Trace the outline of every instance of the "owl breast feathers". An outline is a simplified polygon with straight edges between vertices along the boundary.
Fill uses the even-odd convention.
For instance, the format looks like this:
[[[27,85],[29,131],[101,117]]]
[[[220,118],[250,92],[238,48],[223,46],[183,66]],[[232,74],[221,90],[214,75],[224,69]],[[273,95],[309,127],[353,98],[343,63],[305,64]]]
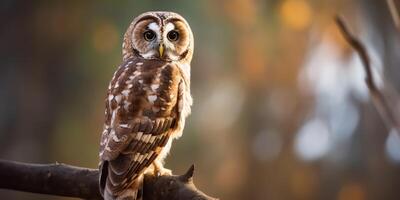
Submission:
[[[160,154],[170,138],[181,134],[182,113],[184,100],[185,82],[179,67],[172,63],[168,63],[158,60],[145,60],[138,58],[127,60],[125,64],[120,66],[109,86],[106,102],[106,118],[100,146],[100,158],[107,162],[107,179],[105,183],[112,194],[117,194],[125,189],[130,187],[133,182],[156,158]]]

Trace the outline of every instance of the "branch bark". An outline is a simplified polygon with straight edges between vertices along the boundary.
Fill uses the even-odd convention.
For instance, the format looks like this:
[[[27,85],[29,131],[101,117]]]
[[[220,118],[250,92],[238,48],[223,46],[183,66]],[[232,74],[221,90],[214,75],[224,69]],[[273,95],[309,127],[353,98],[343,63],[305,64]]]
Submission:
[[[10,161],[0,160],[0,188],[29,192],[87,199],[102,199],[98,187],[98,170],[78,167],[58,163],[52,164],[32,164]],[[188,200],[192,199],[201,200],[214,200],[214,198],[208,196],[196,188],[193,182],[194,165],[184,175],[176,176],[157,176],[146,175],[144,181],[143,200],[161,200],[165,199],[174,200]]]
[[[337,16],[336,19],[336,23],[341,32],[345,39],[353,48],[359,55],[364,67],[366,74],[366,78],[365,80],[374,104],[380,114],[381,117],[385,123],[385,124],[389,131],[392,128],[396,129],[400,135],[400,122],[393,110],[389,104],[383,93],[377,86],[374,79],[371,66],[370,58],[365,47],[363,43],[357,39],[354,35],[351,34],[347,26],[344,21],[341,17]]]
[[[396,2],[395,4],[394,0],[386,0],[388,7],[389,10],[393,20],[395,26],[397,30],[400,30],[400,18],[398,10],[396,6]]]

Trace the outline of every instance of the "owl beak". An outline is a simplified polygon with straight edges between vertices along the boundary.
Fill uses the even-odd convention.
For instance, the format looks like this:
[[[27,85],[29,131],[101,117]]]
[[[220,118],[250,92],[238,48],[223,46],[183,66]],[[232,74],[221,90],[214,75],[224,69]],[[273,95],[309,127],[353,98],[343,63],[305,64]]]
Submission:
[[[165,45],[161,44],[159,46],[159,52],[161,59],[163,57],[164,51],[164,46]]]

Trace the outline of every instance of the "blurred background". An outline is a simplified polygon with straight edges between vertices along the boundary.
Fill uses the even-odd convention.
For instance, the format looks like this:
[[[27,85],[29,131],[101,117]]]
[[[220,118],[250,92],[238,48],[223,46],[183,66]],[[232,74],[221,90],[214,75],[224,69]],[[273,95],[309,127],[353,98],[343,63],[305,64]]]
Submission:
[[[92,1],[43,1],[1,0],[0,8],[0,158],[25,162],[44,163],[59,162],[96,169],[98,161],[98,147],[103,121],[105,91],[114,71],[121,61],[122,36],[133,18],[143,12],[151,10],[166,10],[178,12],[189,21],[195,36],[195,54],[192,63],[192,91],[194,99],[193,114],[189,117],[183,137],[174,144],[166,165],[177,174],[183,174],[193,162],[196,166],[195,182],[200,189],[213,196],[231,200],[247,199],[260,200],[378,200],[400,200],[400,138],[396,131],[387,130],[371,102],[364,80],[364,72],[359,58],[344,40],[334,23],[334,14],[342,14],[354,33],[366,44],[372,60],[375,73],[383,75],[386,81],[391,83],[393,91],[400,89],[400,32],[396,29],[385,0],[219,0],[189,1],[185,0],[115,1],[104,0]],[[0,190],[0,199],[72,199],[12,191]]]

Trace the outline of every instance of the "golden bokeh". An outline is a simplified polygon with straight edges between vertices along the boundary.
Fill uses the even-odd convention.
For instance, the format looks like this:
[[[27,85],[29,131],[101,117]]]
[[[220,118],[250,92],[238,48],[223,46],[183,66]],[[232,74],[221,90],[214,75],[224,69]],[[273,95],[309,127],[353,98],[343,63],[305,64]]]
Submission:
[[[228,17],[236,24],[240,25],[241,26],[247,26],[251,25],[255,22],[256,18],[257,9],[256,5],[253,0],[231,0],[227,1],[224,1],[223,8]],[[240,11],[240,14],[238,14],[238,11]]]
[[[360,184],[356,183],[347,183],[342,187],[340,191],[337,199],[340,200],[365,200],[366,198],[365,190],[364,189]]]
[[[285,0],[281,5],[279,11],[280,17],[284,25],[292,29],[298,30],[302,30],[311,24],[312,10],[310,6],[306,1],[302,0]]]

